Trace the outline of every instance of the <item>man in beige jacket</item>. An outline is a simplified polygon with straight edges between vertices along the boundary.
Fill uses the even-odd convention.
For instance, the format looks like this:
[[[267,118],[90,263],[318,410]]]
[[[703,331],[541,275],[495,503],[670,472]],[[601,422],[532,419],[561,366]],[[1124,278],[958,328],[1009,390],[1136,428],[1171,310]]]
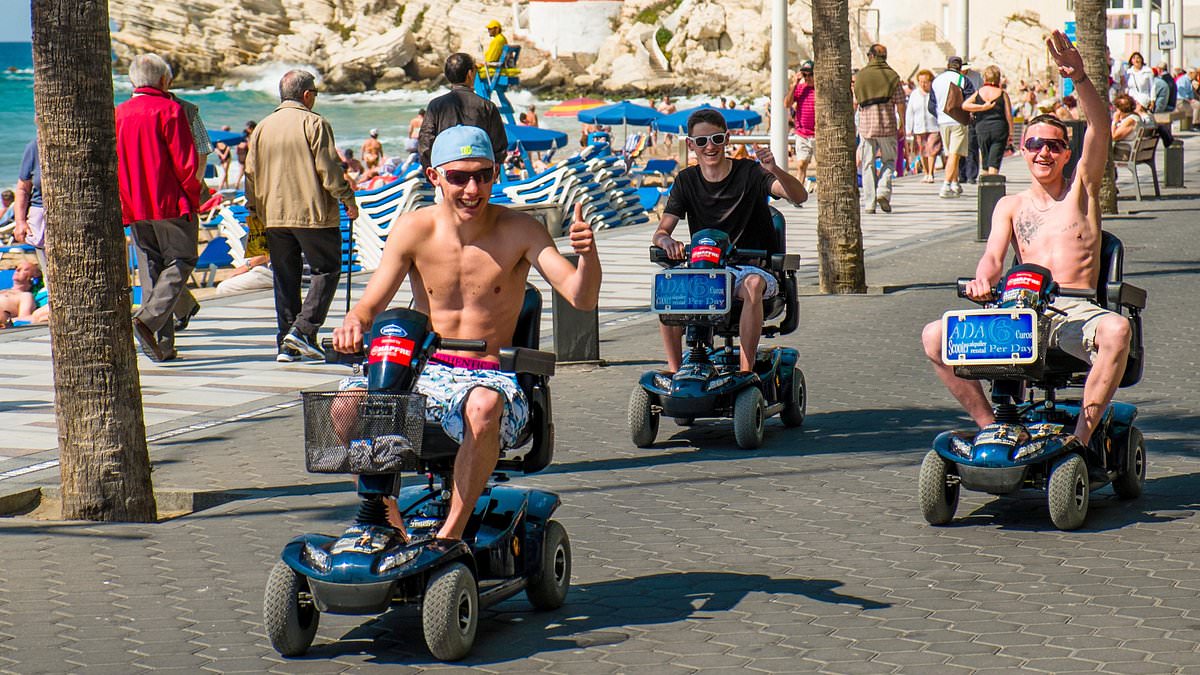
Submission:
[[[249,213],[260,218],[266,229],[274,280],[274,295],[277,319],[278,362],[293,362],[304,356],[317,359],[323,358],[317,335],[335,295],[341,268],[341,244],[339,203],[343,205],[349,218],[354,221],[358,214],[353,188],[347,183],[329,122],[312,110],[317,94],[314,75],[295,69],[285,74],[279,83],[281,103],[273,113],[259,123],[249,139],[245,192]],[[310,267],[310,288],[301,303],[300,290],[304,255]]]

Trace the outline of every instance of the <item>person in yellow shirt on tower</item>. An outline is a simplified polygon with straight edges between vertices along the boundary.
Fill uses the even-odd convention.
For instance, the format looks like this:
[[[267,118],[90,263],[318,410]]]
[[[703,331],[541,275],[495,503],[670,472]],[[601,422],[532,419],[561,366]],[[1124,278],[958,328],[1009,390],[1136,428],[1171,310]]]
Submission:
[[[501,60],[503,49],[507,44],[507,40],[502,33],[502,27],[499,21],[492,19],[486,25],[488,33],[491,39],[487,47],[484,52],[484,59],[487,69],[502,67]]]

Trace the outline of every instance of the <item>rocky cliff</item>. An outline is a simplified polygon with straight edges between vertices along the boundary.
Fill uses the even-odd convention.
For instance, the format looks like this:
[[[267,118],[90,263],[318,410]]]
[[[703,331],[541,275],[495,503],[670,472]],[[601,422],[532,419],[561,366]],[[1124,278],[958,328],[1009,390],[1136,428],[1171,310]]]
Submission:
[[[454,50],[479,54],[487,38],[484,26],[490,17],[502,21],[511,42],[522,43],[522,83],[527,87],[618,93],[697,92],[761,95],[769,91],[771,0],[626,0],[598,54],[548,54],[537,51],[521,33],[522,11],[505,0],[132,0],[110,0],[114,46],[119,68],[134,54],[150,50],[164,55],[175,65],[180,85],[228,85],[255,77],[263,67],[293,64],[319,70],[325,89],[344,92],[430,86],[440,77],[442,61]],[[891,48],[893,66],[905,76],[917,66],[939,69],[951,48],[943,40],[915,35],[882,36]],[[811,12],[809,2],[789,2],[790,66],[811,57]],[[993,39],[988,56],[1000,61],[1012,50],[1013,68],[1027,42],[1036,45],[1043,27],[1022,17],[1008,27],[1018,29],[1020,40]],[[855,65],[861,65],[869,37],[852,25],[850,35]],[[850,17],[871,0],[850,0]],[[1024,62],[1022,70],[1036,70],[1036,65]]]

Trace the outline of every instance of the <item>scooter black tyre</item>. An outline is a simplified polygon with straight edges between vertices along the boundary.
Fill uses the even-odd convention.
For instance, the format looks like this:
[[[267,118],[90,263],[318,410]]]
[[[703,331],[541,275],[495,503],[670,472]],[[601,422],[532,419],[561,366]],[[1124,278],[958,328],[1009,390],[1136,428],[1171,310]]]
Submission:
[[[539,610],[553,610],[562,606],[569,590],[571,573],[572,559],[570,542],[566,530],[558,521],[551,520],[547,522],[543,546],[541,568],[538,574],[531,578],[526,589],[526,595],[532,605]]]
[[[789,398],[785,401],[785,405],[780,414],[780,419],[786,427],[793,428],[802,426],[806,418],[807,390],[804,376],[799,368],[794,368],[789,389]]]
[[[1072,454],[1057,465],[1052,471],[1048,482],[1047,497],[1051,520],[1058,529],[1066,531],[1077,529],[1083,525],[1090,501],[1089,479],[1086,464],[1082,457],[1076,454]]]
[[[755,449],[761,446],[763,440],[764,414],[765,402],[761,391],[756,386],[750,386],[740,392],[735,399],[734,410],[734,427],[735,439],[739,447],[745,449]]]
[[[1124,453],[1124,467],[1112,483],[1114,491],[1119,498],[1126,499],[1138,498],[1143,493],[1147,466],[1148,466],[1144,439],[1142,432],[1136,427],[1131,427],[1128,432],[1122,449]]]
[[[479,603],[477,585],[474,575],[464,564],[455,562],[435,573],[428,582],[421,611],[421,616],[424,638],[428,649],[435,658],[446,661],[454,661],[465,657],[473,646],[479,618]]]
[[[632,441],[636,447],[645,448],[652,446],[655,441],[658,431],[660,415],[651,411],[651,396],[640,386],[636,386],[630,397],[628,407],[628,420]]]
[[[307,578],[297,573],[285,563],[281,561],[275,564],[270,573],[265,590],[263,612],[265,630],[275,650],[280,654],[287,657],[300,656],[307,652],[315,637],[319,622],[319,612],[313,604],[311,598],[301,599],[301,593],[308,593]]]
[[[949,483],[950,467],[948,462],[931,449],[923,459],[919,476],[919,500],[923,515],[927,522],[932,525],[945,525],[953,519],[959,501],[960,487]]]

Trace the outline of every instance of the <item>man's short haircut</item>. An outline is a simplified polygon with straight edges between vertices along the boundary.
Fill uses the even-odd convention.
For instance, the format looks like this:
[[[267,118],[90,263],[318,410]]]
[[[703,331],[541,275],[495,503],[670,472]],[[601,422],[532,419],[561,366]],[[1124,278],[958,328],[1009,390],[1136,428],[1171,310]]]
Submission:
[[[315,76],[307,71],[299,70],[293,70],[284,74],[279,84],[280,101],[302,101],[305,92],[316,90]]]
[[[1115,108],[1123,113],[1132,113],[1135,109],[1136,105],[1134,100],[1128,94],[1122,93],[1115,96],[1112,103]]]
[[[887,52],[886,47],[879,43],[875,43],[870,46],[866,55],[870,58],[875,58],[881,55],[886,56]]]
[[[705,123],[718,127],[725,132],[728,128],[725,120],[721,113],[715,109],[705,108],[696,111],[690,115],[687,121],[687,132],[689,136],[692,135],[693,130],[698,124]]]
[[[1043,124],[1051,126],[1059,130],[1062,134],[1062,138],[1065,140],[1069,139],[1069,132],[1067,126],[1057,117],[1051,114],[1039,114],[1031,119],[1026,125],[1023,137],[1028,136],[1028,130],[1034,126],[1039,124]]]
[[[996,65],[988,65],[983,72],[983,82],[991,85],[999,86],[1001,78],[1001,71]]]
[[[459,52],[450,55],[446,60],[444,68],[444,75],[451,84],[465,84],[470,71],[476,67],[473,57],[465,53]]]
[[[173,73],[168,63],[159,55],[152,53],[136,55],[131,61],[129,71],[129,77],[134,88],[147,87],[158,87],[165,76],[169,81],[173,79]]]

